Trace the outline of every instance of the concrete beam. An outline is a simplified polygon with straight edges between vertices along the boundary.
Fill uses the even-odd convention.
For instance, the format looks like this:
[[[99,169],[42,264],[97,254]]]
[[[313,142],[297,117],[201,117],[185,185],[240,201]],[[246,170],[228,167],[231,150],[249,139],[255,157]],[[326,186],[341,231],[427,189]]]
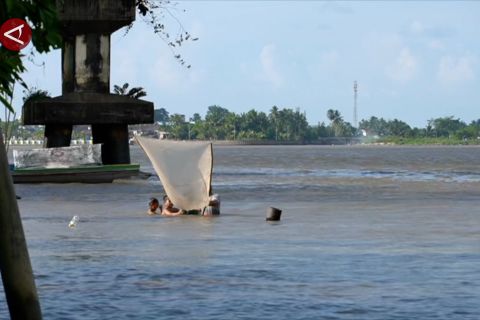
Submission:
[[[56,0],[59,20],[62,25],[62,31],[66,34],[74,35],[88,33],[111,33],[131,23],[135,20],[135,0]]]
[[[130,124],[153,123],[154,117],[154,107],[152,102],[120,96],[120,95],[83,92],[73,92],[54,98],[27,102],[23,107],[23,121],[25,125],[66,124]]]

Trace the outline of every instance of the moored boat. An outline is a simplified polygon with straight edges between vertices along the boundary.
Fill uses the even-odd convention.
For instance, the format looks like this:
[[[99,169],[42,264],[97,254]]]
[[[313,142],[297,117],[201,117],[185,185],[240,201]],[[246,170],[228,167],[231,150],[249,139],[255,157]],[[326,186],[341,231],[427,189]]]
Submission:
[[[82,166],[63,168],[35,168],[13,169],[11,171],[12,179],[15,184],[27,183],[110,183],[117,179],[123,179],[138,175],[140,172],[140,164],[118,164],[116,165],[96,165]]]
[[[14,165],[10,167],[13,182],[17,184],[22,183],[109,183],[116,179],[128,178],[139,174],[140,164],[102,164],[101,155],[101,146],[98,144],[56,148],[21,150],[14,150],[13,154],[14,158]]]

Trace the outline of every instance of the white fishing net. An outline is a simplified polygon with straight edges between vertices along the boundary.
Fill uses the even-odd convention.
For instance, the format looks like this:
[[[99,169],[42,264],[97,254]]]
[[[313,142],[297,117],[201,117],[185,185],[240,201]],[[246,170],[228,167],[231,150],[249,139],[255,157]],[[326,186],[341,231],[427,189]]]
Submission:
[[[137,137],[137,140],[147,155],[156,171],[167,194],[176,207],[187,210],[200,209],[204,207],[208,204],[211,185],[212,165],[213,160],[211,143],[207,142],[178,141],[162,140],[141,137]]]

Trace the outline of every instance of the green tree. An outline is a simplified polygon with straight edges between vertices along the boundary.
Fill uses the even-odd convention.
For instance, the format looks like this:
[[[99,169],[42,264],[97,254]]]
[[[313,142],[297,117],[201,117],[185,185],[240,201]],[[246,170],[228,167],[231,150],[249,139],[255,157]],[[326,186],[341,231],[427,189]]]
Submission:
[[[327,126],[326,126],[324,122],[320,123],[315,127],[315,133],[314,135],[316,138],[321,137],[329,137],[330,135],[330,133]]]
[[[160,108],[154,110],[154,121],[157,122],[161,123],[164,125],[169,122],[169,113],[166,109],[162,108]]]
[[[146,91],[141,87],[134,87],[130,89],[128,89],[129,85],[128,83],[124,83],[123,86],[114,85],[114,93],[118,95],[121,95],[136,99],[139,99],[147,95]]]
[[[252,139],[259,140],[266,139],[269,125],[267,115],[263,112],[258,112],[254,109],[250,109],[247,113],[240,115],[240,127],[241,129],[240,136],[245,139]]]
[[[290,141],[295,140],[296,133],[298,124],[297,123],[297,118],[293,109],[287,108],[285,108],[279,111],[279,121],[280,125],[279,126],[281,131],[280,136],[282,140],[285,140]]]
[[[327,112],[327,118],[332,122],[339,122],[343,121],[343,119],[338,110],[329,109]]]
[[[268,115],[270,126],[271,131],[270,129],[271,134],[269,136],[270,139],[275,139],[273,140],[278,141],[279,118],[279,111],[277,106],[273,106],[270,111],[269,115]]]
[[[416,127],[411,130],[411,136],[415,138],[423,137],[427,136],[426,131],[426,129],[424,129],[416,128]]]
[[[172,114],[170,117],[170,132],[173,136],[176,139],[183,140],[188,138],[188,127],[186,122],[185,121],[185,115],[181,114]]]
[[[26,103],[30,101],[34,101],[43,99],[47,99],[51,98],[51,95],[48,91],[39,89],[35,87],[32,87],[25,91],[24,92],[24,96],[22,99],[24,103]]]
[[[194,113],[192,117],[191,117],[188,125],[189,135],[189,139],[205,139],[203,132],[204,130],[204,122],[201,117],[199,113]]]
[[[344,125],[344,123],[343,118],[338,110],[329,109],[327,112],[327,117],[331,122],[331,126],[336,137],[343,136],[346,129]]]
[[[374,116],[373,116],[368,120],[364,120],[360,121],[359,125],[359,129],[363,129],[372,134],[376,134],[380,136],[386,136],[390,135],[390,131],[389,130],[387,121],[382,118],[378,118]]]
[[[450,117],[446,117],[434,119],[432,123],[432,127],[435,129],[437,137],[452,137],[455,133],[455,132],[460,130],[466,127],[465,123],[459,119],[455,119],[453,118],[455,117],[451,116]]]
[[[406,123],[397,119],[392,120],[394,121],[389,121],[387,124],[387,128],[389,135],[395,136],[406,137],[410,136],[412,135],[411,131],[411,127]]]
[[[226,125],[225,123],[226,131],[226,139],[236,140],[237,138],[240,134],[241,126],[240,128],[241,121],[241,117],[233,112],[229,112],[229,113],[226,119]]]
[[[213,105],[208,107],[207,113],[205,117],[205,136],[208,138],[212,138],[218,140],[225,139],[228,134],[229,129],[227,126],[228,122],[227,122],[230,112],[226,109],[217,105]]]
[[[341,123],[337,125],[336,130],[336,136],[343,137],[351,137],[355,135],[356,135],[356,133],[357,129],[352,126],[349,122],[346,122],[342,121]]]
[[[190,119],[191,122],[201,122],[202,120],[202,119],[199,113],[194,113],[192,117]]]
[[[294,123],[294,140],[299,141],[304,141],[307,134],[308,125],[308,122],[306,118],[306,114],[301,112],[299,108],[298,107],[296,111],[295,111],[293,119]]]
[[[194,124],[190,127],[191,133],[191,139],[194,139],[207,140],[208,138],[205,133],[205,122],[202,120],[194,122]]]
[[[480,119],[473,121],[467,126],[456,131],[455,136],[459,139],[478,139],[479,136],[480,138]]]

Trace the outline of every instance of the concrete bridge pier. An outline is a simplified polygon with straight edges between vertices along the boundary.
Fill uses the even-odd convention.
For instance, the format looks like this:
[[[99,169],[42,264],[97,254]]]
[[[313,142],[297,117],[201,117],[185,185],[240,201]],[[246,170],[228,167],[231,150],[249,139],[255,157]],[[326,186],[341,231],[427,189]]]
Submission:
[[[45,124],[45,137],[47,141],[47,147],[61,147],[70,145],[73,124],[83,124],[91,125],[94,143],[102,143],[102,159],[104,164],[130,164],[128,124],[153,123],[153,103],[141,100],[110,94],[110,37],[113,32],[133,22],[135,18],[135,0],[57,0],[57,6],[64,42],[62,50],[62,95],[51,99],[29,102],[24,105],[23,112],[24,124]]]

